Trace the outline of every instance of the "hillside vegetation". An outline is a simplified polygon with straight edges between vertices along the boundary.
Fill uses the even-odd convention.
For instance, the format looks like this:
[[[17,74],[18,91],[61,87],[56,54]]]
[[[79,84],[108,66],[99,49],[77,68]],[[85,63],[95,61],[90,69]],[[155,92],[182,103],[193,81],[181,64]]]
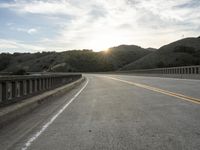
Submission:
[[[108,71],[112,71],[117,70],[123,66],[132,62],[152,52],[137,46],[131,45],[122,45],[120,46],[111,48],[107,51],[98,52],[94,52],[91,50],[76,50],[60,52],[52,52],[32,53],[34,54],[28,53],[0,54],[0,72],[15,72],[19,70],[23,69],[30,72],[53,71],[66,72],[91,72]]]
[[[200,37],[198,38],[186,38],[169,44],[162,47],[158,49],[150,48],[145,49],[138,46],[132,45],[122,45],[108,49],[107,51],[95,52],[91,50],[75,50],[60,52],[55,52],[29,53],[16,53],[12,54],[4,53],[0,54],[0,72],[23,72],[23,70],[30,72],[52,71],[53,72],[99,72],[110,71],[123,70],[146,69],[153,68],[172,67],[179,66],[196,65],[200,65]]]
[[[162,47],[156,51],[153,52],[127,65],[126,65],[119,70],[125,70],[142,69],[153,68],[172,67],[180,66],[195,65],[200,65],[200,37],[198,38],[186,38],[169,44]]]

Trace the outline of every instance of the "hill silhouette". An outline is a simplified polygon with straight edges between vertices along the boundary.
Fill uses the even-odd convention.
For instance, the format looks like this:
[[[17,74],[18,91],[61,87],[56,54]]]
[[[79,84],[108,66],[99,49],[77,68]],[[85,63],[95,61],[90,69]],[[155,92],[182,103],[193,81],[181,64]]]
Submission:
[[[29,53],[18,53],[10,54],[6,53],[0,54],[0,71],[5,72],[15,72],[22,69],[30,72],[53,71],[58,72],[56,71],[63,72],[91,72],[108,71],[112,71],[117,70],[123,66],[132,62],[152,52],[150,51],[134,45],[121,45],[119,46],[110,48],[107,52],[102,51],[100,52],[95,52],[91,50],[75,50],[60,52],[55,52]]]
[[[182,66],[193,65],[200,65],[200,39],[199,37],[197,38],[187,38],[180,40],[177,41],[164,46],[153,52],[121,68],[120,70],[124,70],[143,69],[155,68],[170,67]]]
[[[158,49],[150,48],[145,49],[141,47],[134,45],[122,45],[110,48],[107,51],[95,52],[91,50],[74,50],[59,52],[53,52],[31,53],[13,53],[15,54],[4,53],[0,54],[0,72],[18,72],[18,70],[22,71],[35,72],[49,71],[56,72],[99,72],[110,71],[123,70],[146,69],[154,68],[171,67],[179,66],[196,65],[200,65],[200,37],[196,38],[186,38],[169,44],[162,47]]]

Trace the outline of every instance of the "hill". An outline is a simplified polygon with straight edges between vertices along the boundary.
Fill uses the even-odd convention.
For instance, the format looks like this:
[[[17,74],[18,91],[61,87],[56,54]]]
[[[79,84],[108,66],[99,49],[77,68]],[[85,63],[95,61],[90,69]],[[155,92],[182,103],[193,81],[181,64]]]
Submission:
[[[135,61],[144,56],[151,53],[152,52],[146,49],[144,49],[138,46],[132,45],[121,45],[119,46],[110,48],[107,53],[106,57],[111,61],[114,66],[114,69],[118,69],[131,62],[133,61],[131,60]]]
[[[10,54],[6,53],[0,54],[0,72],[14,72],[18,70],[23,69],[30,72],[50,71],[69,72],[91,72],[108,71],[112,71],[117,70],[123,66],[132,62],[152,52],[150,51],[134,45],[121,45],[119,46],[110,48],[107,52],[102,51],[100,52],[94,52],[91,50],[75,50],[60,52],[55,52],[29,53],[18,53]]]
[[[169,44],[164,46],[153,52],[121,68],[120,70],[125,70],[142,69],[153,68],[172,67],[180,66],[195,65],[200,65],[200,38],[186,38]]]

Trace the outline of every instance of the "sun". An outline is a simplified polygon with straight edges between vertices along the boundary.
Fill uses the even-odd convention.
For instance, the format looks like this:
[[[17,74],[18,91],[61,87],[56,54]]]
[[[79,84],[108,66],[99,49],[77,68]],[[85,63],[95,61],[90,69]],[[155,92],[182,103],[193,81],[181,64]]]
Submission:
[[[116,46],[120,44],[122,40],[123,39],[118,36],[115,36],[117,35],[113,33],[107,34],[109,33],[99,33],[101,34],[97,34],[94,36],[92,38],[89,42],[90,42],[89,44],[92,50],[93,49],[95,51],[105,51],[109,49],[111,47]]]
[[[109,39],[105,38],[107,39],[102,38],[98,38],[100,37],[93,39],[90,44],[92,49],[95,51],[104,51],[111,47],[113,44],[113,42]]]

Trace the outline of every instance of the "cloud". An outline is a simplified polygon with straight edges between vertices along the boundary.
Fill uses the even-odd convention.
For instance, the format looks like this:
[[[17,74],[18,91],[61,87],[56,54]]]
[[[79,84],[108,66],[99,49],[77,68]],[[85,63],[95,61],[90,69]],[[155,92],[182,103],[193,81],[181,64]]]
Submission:
[[[28,1],[23,0],[19,1],[16,1],[12,3],[5,3],[1,4],[0,8],[6,8],[10,9],[19,13],[26,13],[37,14],[54,15],[73,15],[71,16],[78,15],[82,15],[82,13],[81,9],[72,5],[68,2],[64,0],[58,0],[56,1],[52,0],[42,1],[44,0],[40,0]]]
[[[176,8],[194,8],[199,7],[200,3],[200,1],[198,0],[188,0],[190,1],[186,1],[186,2],[176,6]]]
[[[36,34],[38,31],[38,29],[34,28],[29,28],[15,27],[10,25],[10,29],[14,31],[20,32],[24,32],[31,35]]]
[[[2,3],[0,7],[12,11],[16,12],[17,15],[25,17],[37,17],[41,19],[37,21],[39,26],[41,22],[49,22],[48,30],[55,31],[55,35],[50,36],[42,30],[43,28],[36,27],[32,28],[14,28],[18,31],[32,34],[43,35],[36,44],[40,47],[40,45],[45,45],[45,49],[74,49],[78,48],[103,49],[107,47],[114,46],[121,44],[136,44],[145,47],[159,47],[165,44],[181,38],[182,35],[189,36],[198,36],[200,25],[200,4],[198,0],[118,0],[40,0],[28,1],[24,0],[15,0],[14,2],[6,3]]]
[[[29,29],[27,31],[28,34],[32,34],[37,33],[37,29],[33,28]]]
[[[17,52],[15,51],[22,52],[26,52],[31,50],[32,51],[41,51],[45,49],[44,47],[34,45],[21,42],[22,41],[10,40],[0,39],[0,53],[4,52],[8,52],[9,49],[9,52]]]

